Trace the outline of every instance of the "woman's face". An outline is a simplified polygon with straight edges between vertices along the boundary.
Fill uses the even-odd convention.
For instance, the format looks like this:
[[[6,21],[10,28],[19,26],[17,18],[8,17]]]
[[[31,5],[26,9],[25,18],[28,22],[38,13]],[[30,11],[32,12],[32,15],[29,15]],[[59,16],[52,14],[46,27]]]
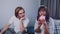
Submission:
[[[22,18],[23,17],[25,16],[25,11],[24,13],[23,9],[19,11],[18,16]]]
[[[45,16],[46,15],[46,11],[40,11],[39,14],[41,17],[42,15]]]

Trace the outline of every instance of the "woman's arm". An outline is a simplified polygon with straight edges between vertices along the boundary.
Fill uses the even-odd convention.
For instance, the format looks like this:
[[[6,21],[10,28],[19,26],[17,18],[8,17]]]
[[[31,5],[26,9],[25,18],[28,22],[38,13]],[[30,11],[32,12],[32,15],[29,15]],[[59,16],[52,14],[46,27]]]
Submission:
[[[21,20],[21,32],[24,32],[25,28],[23,22]]]
[[[42,31],[41,30],[40,28],[42,24],[39,24],[38,21],[35,23],[34,31],[35,29],[35,33],[36,31],[37,33]]]
[[[44,34],[49,34],[48,28],[47,24],[44,24]]]
[[[23,21],[25,18],[26,17],[21,17],[23,18],[20,18],[21,30],[19,31],[24,32],[25,30],[25,29]]]
[[[14,16],[12,17],[11,18],[8,23],[4,26],[0,33],[0,34],[4,34],[2,33],[5,32],[10,26],[13,22],[14,18]]]
[[[38,26],[35,31],[38,33],[42,32],[41,31],[40,26],[41,28],[41,24],[39,25]]]
[[[1,31],[0,33],[3,34],[3,32],[4,32],[8,29],[11,24],[7,23],[9,24],[5,24],[7,25],[5,26],[4,27]]]

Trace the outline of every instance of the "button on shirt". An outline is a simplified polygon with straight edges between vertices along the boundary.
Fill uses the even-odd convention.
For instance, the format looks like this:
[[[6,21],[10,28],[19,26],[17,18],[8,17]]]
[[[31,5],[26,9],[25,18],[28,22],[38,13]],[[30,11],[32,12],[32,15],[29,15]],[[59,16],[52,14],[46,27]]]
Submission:
[[[18,18],[14,16],[10,18],[12,19],[9,20],[9,24],[12,24],[13,22],[14,26],[14,31],[17,32],[15,33],[20,32],[20,28],[22,24]],[[26,28],[28,26],[29,20],[27,17],[23,20],[24,27]]]

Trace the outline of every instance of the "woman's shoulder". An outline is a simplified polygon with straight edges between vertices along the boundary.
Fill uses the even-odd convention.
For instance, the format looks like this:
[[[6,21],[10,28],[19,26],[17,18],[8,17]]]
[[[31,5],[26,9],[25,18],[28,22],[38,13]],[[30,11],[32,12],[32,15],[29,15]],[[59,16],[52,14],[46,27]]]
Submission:
[[[13,19],[13,20],[17,18],[14,16],[13,16],[9,19]]]
[[[51,17],[50,16],[49,21],[50,23],[54,23],[54,19]]]
[[[49,21],[53,21],[55,20],[51,17],[49,17]]]

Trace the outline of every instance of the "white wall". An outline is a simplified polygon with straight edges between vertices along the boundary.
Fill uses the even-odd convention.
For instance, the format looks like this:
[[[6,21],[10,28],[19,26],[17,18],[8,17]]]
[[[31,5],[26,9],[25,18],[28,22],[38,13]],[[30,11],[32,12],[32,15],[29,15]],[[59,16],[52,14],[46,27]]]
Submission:
[[[12,17],[14,15],[14,11],[17,6],[21,6],[25,9],[26,13],[26,15],[30,20],[30,25],[33,25],[37,15],[37,10],[40,5],[40,0],[0,0],[0,28],[4,27],[8,22],[11,16]]]

